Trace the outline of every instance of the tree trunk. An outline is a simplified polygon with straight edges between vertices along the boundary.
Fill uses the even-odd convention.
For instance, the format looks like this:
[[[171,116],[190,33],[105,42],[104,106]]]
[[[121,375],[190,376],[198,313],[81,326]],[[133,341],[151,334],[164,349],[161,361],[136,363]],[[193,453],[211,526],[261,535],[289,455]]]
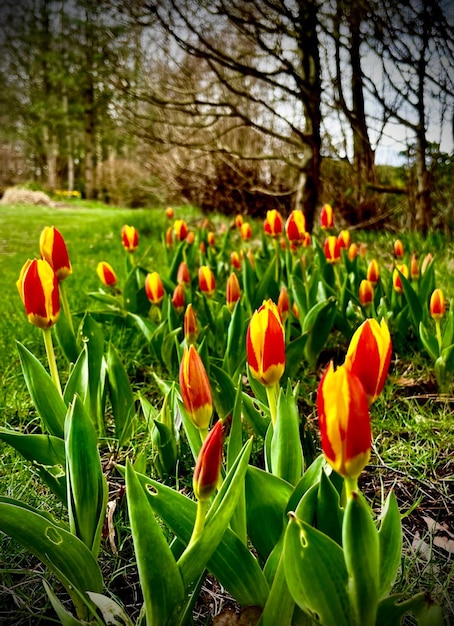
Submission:
[[[87,199],[93,199],[95,196],[95,189],[96,185],[95,176],[95,131],[94,90],[92,85],[88,85],[85,91],[85,115],[84,119],[85,123],[84,136],[85,158],[85,167],[84,171],[85,185],[85,195]]]

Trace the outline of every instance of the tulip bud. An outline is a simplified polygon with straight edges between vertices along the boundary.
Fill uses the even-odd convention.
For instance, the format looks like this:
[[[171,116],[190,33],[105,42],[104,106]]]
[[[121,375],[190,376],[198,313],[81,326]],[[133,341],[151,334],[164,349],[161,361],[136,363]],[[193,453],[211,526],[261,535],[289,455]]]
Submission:
[[[222,461],[223,439],[223,423],[219,420],[212,428],[202,445],[198,456],[193,477],[193,488],[195,497],[200,501],[208,500],[212,496],[216,489],[219,481]]]
[[[211,231],[207,233],[207,239],[208,245],[212,247],[215,246],[215,233]]]
[[[232,267],[236,269],[240,269],[241,267],[241,261],[239,253],[235,250],[233,251],[232,251],[230,255],[230,259]]]
[[[421,267],[421,273],[423,276],[431,262],[433,261],[433,256],[431,253],[427,253],[422,262]]]
[[[266,300],[262,305],[252,316],[247,330],[246,345],[248,364],[253,377],[266,386],[270,386],[278,382],[284,373],[285,365],[285,333],[277,306],[270,300]]]
[[[114,286],[117,282],[117,278],[115,273],[112,267],[109,263],[105,262],[100,262],[97,266],[97,273],[102,283],[106,286],[110,287]]]
[[[365,257],[367,252],[367,244],[366,244],[363,242],[361,242],[359,248],[359,253],[361,257]]]
[[[255,259],[253,250],[250,247],[247,252],[246,257],[247,258],[252,269],[255,269]]]
[[[235,218],[235,227],[239,229],[240,229],[243,223],[243,217],[241,214],[237,214]]]
[[[122,242],[124,247],[127,251],[132,253],[137,249],[139,241],[138,232],[134,226],[124,225],[121,232],[122,238]]]
[[[379,281],[380,273],[378,262],[374,259],[370,261],[370,262],[367,269],[367,280],[375,287]]]
[[[417,255],[413,253],[411,258],[410,265],[410,275],[412,279],[412,280],[417,281],[419,278],[419,265]]]
[[[359,300],[362,306],[366,308],[372,305],[374,298],[374,288],[372,282],[365,279],[361,281],[359,288]]]
[[[194,231],[189,231],[186,236],[186,241],[188,245],[192,245],[194,243],[195,239],[195,235]],[[201,243],[203,243],[202,241]]]
[[[369,404],[375,400],[383,389],[388,372],[392,353],[392,344],[388,326],[383,318],[379,325],[376,319],[366,319],[352,336],[345,360],[345,367],[359,378],[367,395]]]
[[[195,312],[191,303],[189,303],[186,309],[184,317],[184,334],[187,344],[192,344],[197,340],[198,334],[198,327],[197,320]]]
[[[290,243],[297,245],[299,245],[303,242],[306,230],[305,227],[306,226],[305,217],[301,210],[293,210],[290,214],[286,222],[285,228],[287,237]]]
[[[24,305],[29,322],[42,329],[47,329],[57,322],[60,311],[60,306],[58,282],[57,276],[49,263],[44,259],[33,259],[26,262],[22,268],[16,285]]]
[[[350,261],[353,261],[356,257],[358,253],[358,247],[356,243],[352,243],[349,247],[348,252],[348,257]]]
[[[178,283],[174,290],[172,297],[172,304],[179,315],[184,310],[185,304],[185,295],[183,283]]]
[[[171,207],[167,207],[165,213],[166,217],[169,219],[173,219],[174,217],[174,209]]]
[[[371,446],[371,429],[367,398],[363,387],[359,379],[343,365],[335,370],[331,362],[322,377],[317,391],[317,407],[322,449],[327,461],[337,473],[345,478],[356,479],[360,474],[369,461]]]
[[[264,232],[268,235],[274,237],[281,235],[283,228],[283,221],[282,217],[279,212],[275,209],[267,211],[266,218],[264,224]]]
[[[159,305],[162,301],[165,294],[165,290],[163,285],[162,280],[158,272],[154,272],[147,274],[145,281],[145,290],[147,297],[151,303],[155,305]]]
[[[345,249],[349,248],[351,239],[350,232],[347,230],[343,230],[339,233],[338,237],[340,248],[345,248]]]
[[[277,308],[280,314],[281,319],[284,323],[286,321],[289,315],[290,306],[289,299],[288,290],[284,284],[281,289],[278,300]]]
[[[45,227],[40,235],[39,246],[41,257],[49,263],[53,269],[59,281],[61,281],[68,277],[72,272],[71,265],[68,254],[66,244],[60,232],[53,226],[51,227]]]
[[[403,244],[401,240],[397,239],[394,243],[394,254],[396,258],[401,259],[403,258],[405,253]]]
[[[309,232],[305,232],[304,235],[302,243],[303,247],[309,247],[311,244],[311,236]]]
[[[196,427],[202,430],[207,430],[211,419],[213,409],[212,404],[212,398],[210,385],[206,371],[203,362],[193,344],[185,348],[180,366],[179,375],[180,391],[185,408],[192,421]]]
[[[436,288],[431,295],[429,308],[431,317],[437,322],[440,322],[444,316],[445,312],[445,299],[442,289]]]
[[[208,266],[201,266],[198,271],[199,288],[206,296],[211,297],[214,292],[216,287],[214,275],[210,267]]]
[[[187,225],[185,221],[180,219],[181,220],[175,220],[174,225],[174,232],[176,237],[180,242],[186,239],[187,236],[189,231]]]
[[[409,275],[409,271],[407,265],[403,264],[399,264],[393,271],[393,288],[396,293],[402,293],[403,289],[401,278],[399,271],[407,279]]]
[[[334,214],[332,206],[329,204],[324,204],[322,207],[320,217],[320,224],[322,229],[329,229],[334,227]]]
[[[337,237],[333,235],[326,237],[324,245],[324,252],[326,260],[331,264],[337,264],[341,259],[341,252],[339,242]]]
[[[226,303],[228,308],[231,313],[235,306],[236,302],[240,299],[241,295],[241,290],[238,278],[236,274],[232,272],[229,277],[227,282],[226,289]]]
[[[173,230],[171,226],[169,226],[166,231],[165,239],[165,243],[167,248],[171,248],[173,245]]]
[[[251,239],[252,236],[252,232],[250,224],[251,223],[245,222],[241,225],[240,230],[240,234],[243,241],[247,241]]]
[[[178,268],[177,275],[177,282],[179,283],[183,283],[188,286],[191,284],[191,279],[188,266],[186,262],[182,261],[179,266]]]

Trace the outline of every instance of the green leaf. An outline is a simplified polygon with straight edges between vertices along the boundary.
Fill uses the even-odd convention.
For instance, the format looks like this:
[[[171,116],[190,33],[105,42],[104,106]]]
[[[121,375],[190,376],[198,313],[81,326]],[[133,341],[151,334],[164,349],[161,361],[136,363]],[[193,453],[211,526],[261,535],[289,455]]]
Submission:
[[[107,484],[102,469],[97,444],[97,436],[93,424],[88,416],[80,399],[76,396],[68,412],[65,427],[66,468],[68,487],[68,505],[71,529],[97,557],[101,538],[101,528],[104,521],[107,501]]]
[[[244,311],[241,301],[238,301],[235,306],[231,317],[227,332],[227,344],[223,362],[223,368],[229,373],[232,378],[236,378],[245,361],[245,343],[246,331]]]
[[[90,404],[89,414],[96,428],[98,435],[101,436],[105,433],[104,414],[105,382],[106,372],[106,366],[104,356],[104,344],[105,346],[104,334],[101,327],[96,322],[91,315],[87,314],[85,317],[81,326],[81,335],[86,347],[89,387],[89,391],[88,395]]]
[[[228,440],[226,466],[228,472],[233,466],[236,459],[240,453],[243,445],[243,432],[241,416],[242,414],[242,396],[241,385],[238,383],[235,397],[235,401]],[[239,495],[237,507],[231,520],[231,527],[237,534],[246,546],[247,538],[246,503],[245,498],[245,485],[243,483],[240,495]]]
[[[308,521],[305,517],[301,517],[298,508],[299,502],[309,489],[320,482],[323,467],[326,463],[325,459],[323,454],[320,454],[311,464],[306,470],[301,478],[298,482],[293,491],[286,506],[285,512],[296,511],[299,518]]]
[[[317,528],[332,539],[342,547],[342,534],[343,510],[340,505],[340,499],[339,494],[331,481],[328,477],[325,471],[321,471],[321,476],[317,502]]]
[[[18,349],[23,375],[34,406],[42,421],[43,427],[48,433],[57,437],[63,438],[64,424],[67,407],[55,385],[51,377],[37,358],[21,343],[17,342]]]
[[[352,610],[355,617],[355,623],[362,626],[375,626],[378,600],[378,594],[380,570],[380,561],[378,532],[372,517],[372,513],[362,493],[354,492],[348,499],[344,515],[343,532],[342,536],[345,560],[349,577],[349,585],[348,589]]]
[[[156,451],[157,456],[155,462],[159,474],[161,478],[172,473],[175,467],[177,459],[177,448],[174,434],[168,426],[158,420],[154,419],[152,427],[152,438],[153,446]]]
[[[287,583],[289,590],[295,601],[304,611],[312,615],[316,621],[324,626],[352,626],[347,590],[348,576],[342,549],[331,539],[316,529],[293,515],[290,519],[285,535],[283,556]]]
[[[47,595],[50,601],[55,612],[56,612],[62,626],[84,626],[85,621],[81,621],[74,617],[70,612],[66,610],[62,603],[60,602],[55,594],[49,586],[45,580],[43,580],[43,584]]]
[[[79,349],[74,332],[66,317],[63,305],[60,309],[60,313],[58,321],[54,326],[55,334],[59,346],[68,362],[74,362],[77,360],[79,353]]]
[[[439,356],[439,349],[438,342],[435,335],[429,331],[423,323],[421,322],[419,326],[419,335],[423,346],[431,358],[435,361]]]
[[[275,626],[279,623],[279,626],[291,626],[295,603],[293,598],[289,591],[285,575],[284,557],[281,553],[275,576],[271,587],[269,596],[264,608],[260,621],[260,626]]]
[[[217,413],[221,420],[232,414],[236,393],[235,386],[229,375],[223,369],[212,363],[211,362],[209,370],[209,376],[213,401]]]
[[[277,408],[277,418],[271,441],[271,466],[275,475],[294,486],[301,477],[303,469],[303,456],[299,431],[299,417],[298,410],[295,398],[292,392],[293,391],[289,380],[285,392],[282,388],[279,393]]]
[[[285,350],[285,358],[286,362],[285,367],[284,378],[294,379],[297,374],[299,369],[302,365],[305,347],[308,337],[307,333],[298,337],[287,343]]]
[[[307,332],[308,336],[304,349],[305,356],[308,362],[311,367],[315,366],[318,357],[321,351],[324,347],[331,331],[336,314],[336,301],[333,297],[318,303],[309,311],[303,322],[302,330],[304,335]]]
[[[442,350],[450,346],[454,343],[454,306],[450,306],[450,308],[446,318],[446,322],[442,331]]]
[[[256,399],[250,396],[246,392],[242,392],[242,401],[244,416],[249,424],[257,435],[263,438],[267,432],[270,422],[269,408],[264,405],[259,403]],[[256,407],[261,406],[263,413]]]
[[[38,558],[52,571],[69,592],[73,596],[73,587],[79,594],[88,591],[102,592],[103,586],[103,580],[101,572],[96,560],[91,551],[77,537],[42,513],[37,510],[6,498],[0,497],[0,530],[17,541]]]
[[[268,263],[265,272],[261,277],[257,286],[252,300],[253,304],[252,309],[254,310],[258,308],[262,305],[263,301],[270,298],[276,303],[279,296],[279,287],[275,277],[276,269],[276,260],[274,255],[272,261]]]
[[[381,515],[381,522],[378,534],[379,539],[380,559],[380,573],[379,596],[381,598],[389,593],[395,580],[399,566],[401,562],[402,542],[402,535],[401,520],[396,498],[394,492],[390,492],[383,507]]]
[[[419,326],[423,318],[423,311],[421,303],[419,299],[418,295],[413,288],[409,280],[400,272],[399,273],[402,284],[404,294],[407,301],[409,307],[410,319],[415,333],[418,334],[419,330]]]
[[[404,600],[405,594],[397,594],[384,598],[379,604],[377,614],[377,619],[376,626],[400,626],[402,622],[402,618],[408,613],[413,614],[417,619],[418,626],[443,626],[443,618],[440,606],[432,600],[429,594],[425,592],[418,594],[407,600]]]
[[[254,466],[249,466],[246,476],[246,502],[248,534],[261,559],[266,560],[278,541],[285,525],[284,513],[286,505],[292,492],[292,486],[285,481],[269,473]]]
[[[145,491],[139,480],[138,476],[128,460],[126,467],[126,489],[130,522],[141,587],[144,599],[145,611],[147,624],[155,626],[165,626],[173,612],[184,599],[185,591],[178,567],[168,545],[156,520]]]
[[[242,606],[251,605],[264,606],[269,592],[268,585],[257,561],[237,535],[228,527],[217,549],[208,562],[207,567],[216,578]],[[177,537],[186,545],[190,539],[196,516],[197,503],[171,488],[145,476],[137,475],[146,490],[148,500],[155,513],[161,517],[164,522]]]
[[[132,433],[132,424],[135,413],[134,397],[129,379],[127,373],[118,353],[113,344],[109,344],[109,346],[106,357],[107,367],[107,374],[109,386],[109,395],[115,423],[115,433],[120,445],[127,445]]]

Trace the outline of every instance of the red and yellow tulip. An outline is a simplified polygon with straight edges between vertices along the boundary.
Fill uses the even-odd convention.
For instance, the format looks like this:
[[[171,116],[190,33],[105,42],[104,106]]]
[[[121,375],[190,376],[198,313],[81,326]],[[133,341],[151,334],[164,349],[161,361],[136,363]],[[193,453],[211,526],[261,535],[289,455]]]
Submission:
[[[348,249],[348,257],[350,261],[353,261],[355,259],[358,254],[358,246],[355,242],[351,243]]]
[[[184,317],[184,334],[186,341],[188,345],[193,343],[197,340],[198,334],[198,327],[197,318],[195,312],[193,308],[192,303],[189,303],[186,309]]]
[[[241,290],[238,278],[236,274],[232,272],[229,277],[227,281],[226,288],[226,303],[228,308],[231,313],[241,296]]]
[[[209,231],[207,235],[207,240],[208,244],[210,247],[214,247],[215,245],[215,234],[213,231]]]
[[[174,209],[171,207],[167,207],[165,213],[167,219],[173,219],[174,217]]]
[[[438,288],[436,288],[431,295],[429,307],[430,314],[434,321],[439,322],[441,321],[445,314],[445,308],[446,306],[444,294],[442,290]]]
[[[345,367],[359,378],[363,386],[370,404],[376,399],[383,389],[388,373],[392,351],[392,343],[388,327],[384,319],[380,324],[374,319],[367,319],[353,334],[345,359]]]
[[[122,239],[122,243],[126,251],[133,253],[137,249],[139,242],[139,238],[137,229],[134,226],[124,225],[121,232]]]
[[[241,267],[241,259],[239,253],[235,250],[231,252],[230,256],[230,260],[231,264],[234,269],[240,269]]]
[[[16,284],[20,295],[24,305],[29,322],[42,329],[47,329],[56,323],[59,317],[60,309],[60,304],[58,282],[57,276],[49,263],[44,259],[29,260],[24,265],[21,270],[19,278]]]
[[[151,272],[153,273],[148,273],[145,279],[145,292],[149,301],[155,305],[159,305],[162,301],[164,297],[165,293],[164,285],[160,276],[158,272]]]
[[[367,269],[367,273],[366,277],[369,282],[375,287],[379,281],[380,275],[380,271],[378,263],[376,259],[372,259],[369,264]]]
[[[237,214],[235,217],[234,224],[235,222],[235,227],[240,230],[243,223],[243,218],[242,214]]]
[[[374,287],[371,281],[367,280],[368,279],[363,279],[360,284],[359,289],[359,300],[362,306],[366,308],[372,305],[374,298]]]
[[[339,233],[338,237],[339,243],[341,249],[343,248],[348,249],[350,245],[351,239],[350,232],[347,230],[343,230]]]
[[[274,209],[267,211],[264,223],[264,233],[272,237],[277,237],[281,235],[283,230],[283,220],[281,215],[278,210]]]
[[[172,297],[172,304],[177,312],[178,314],[182,313],[185,307],[185,296],[184,287],[183,283],[178,283],[175,288]]]
[[[410,264],[410,275],[412,280],[414,281],[418,281],[420,273],[419,268],[419,264],[418,259],[416,253],[413,253],[411,257]]]
[[[218,486],[220,475],[222,461],[223,441],[223,423],[219,420],[213,427],[204,441],[198,455],[193,477],[193,488],[194,494],[198,501],[206,501],[212,496]]]
[[[183,260],[178,267],[177,276],[177,281],[178,283],[182,283],[188,287],[191,283],[191,279],[189,269],[187,263]]]
[[[117,277],[112,267],[109,263],[103,261],[103,262],[98,263],[97,268],[97,274],[102,283],[106,286],[109,287],[116,285],[117,281]]]
[[[245,222],[241,224],[240,231],[241,239],[244,241],[248,241],[251,239],[252,235],[252,231],[251,226],[249,222]]]
[[[189,347],[185,347],[180,366],[179,375],[180,390],[184,406],[194,425],[203,432],[207,431],[209,426],[213,410],[211,390],[210,385],[204,364],[194,345],[191,344]]]
[[[246,340],[247,360],[252,376],[266,386],[271,386],[278,382],[284,373],[285,365],[285,336],[284,329],[277,306],[270,300],[266,300],[262,305],[252,316],[247,331]]]
[[[277,306],[282,322],[284,322],[288,319],[290,308],[290,302],[287,288],[284,284],[281,288],[278,299]]]
[[[324,251],[325,257],[328,263],[333,264],[338,263],[341,259],[341,250],[338,238],[333,235],[326,237],[324,244]]]
[[[302,245],[305,235],[306,231],[306,227],[305,216],[301,210],[293,210],[290,214],[286,221],[285,228],[287,238],[291,244],[298,245]]]
[[[53,226],[51,227],[45,227],[40,235],[39,246],[41,257],[49,263],[53,269],[59,281],[61,281],[68,277],[72,272],[71,265],[65,241],[58,229]]]
[[[187,225],[185,221],[180,219],[181,220],[175,220],[174,225],[174,231],[176,239],[181,242],[185,240],[189,233]]]
[[[400,274],[401,274],[408,279],[409,273],[408,266],[405,264],[399,264],[394,268],[392,277],[393,283],[393,287],[395,292],[400,294],[403,290],[402,282]]]
[[[393,248],[394,248],[394,254],[397,259],[401,259],[403,258],[405,253],[404,246],[401,240],[397,239],[398,240],[395,240]]]
[[[368,405],[366,394],[361,382],[346,366],[340,366],[336,370],[331,362],[323,375],[318,388],[317,397],[317,406],[322,450],[327,461],[336,472],[345,478],[355,482],[369,461],[371,446],[371,429]]]
[[[201,266],[198,271],[198,280],[200,289],[206,296],[211,297],[215,290],[216,286],[214,274],[209,266]]]
[[[324,204],[322,207],[320,217],[320,224],[322,229],[330,229],[334,227],[334,214],[332,206],[329,204]]]

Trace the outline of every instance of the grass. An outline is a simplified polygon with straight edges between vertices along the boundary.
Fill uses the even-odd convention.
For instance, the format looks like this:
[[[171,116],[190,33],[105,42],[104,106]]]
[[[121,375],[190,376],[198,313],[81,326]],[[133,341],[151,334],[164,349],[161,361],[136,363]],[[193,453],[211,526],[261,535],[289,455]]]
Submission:
[[[454,398],[437,396],[430,360],[417,351],[394,360],[385,392],[372,407],[374,442],[371,463],[360,484],[368,498],[379,507],[382,494],[395,489],[403,519],[404,549],[401,569],[395,587],[396,591],[415,592],[420,589],[429,589],[443,606],[446,625],[454,618],[454,585],[452,544],[442,539],[454,538],[454,518],[453,496],[454,466],[452,451],[454,447]],[[69,209],[54,209],[21,206],[0,208],[0,273],[3,279],[2,312],[0,319],[0,424],[20,429],[38,426],[21,374],[16,348],[16,340],[20,340],[38,356],[44,356],[41,333],[27,321],[15,285],[20,269],[27,258],[37,256],[39,235],[44,226],[53,224],[63,233],[69,250],[74,273],[66,281],[72,312],[84,311],[91,301],[87,294],[98,289],[97,262],[107,260],[116,270],[120,279],[124,275],[125,255],[120,242],[120,229],[126,222],[137,227],[140,234],[139,254],[143,265],[151,270],[167,271],[162,239],[167,223],[163,210],[126,210],[76,202]],[[8,538],[2,538],[0,549],[0,621],[12,625],[57,623],[43,591],[41,579],[49,577],[37,560]],[[121,484],[111,483],[111,498],[117,505],[116,520],[117,544],[121,547],[120,556],[113,558],[107,546],[102,555],[103,567],[108,573],[110,589],[122,599],[131,616],[140,604],[140,588],[137,582]],[[0,443],[0,475],[10,478],[0,481],[0,493],[52,511],[57,517],[61,512],[29,465],[4,444]],[[438,233],[424,240],[411,233],[403,240],[408,249],[416,249],[422,257],[428,252],[435,255],[437,263],[437,281],[449,298],[454,297],[454,248]],[[119,339],[136,389],[140,388],[152,398],[154,394],[149,369],[149,356],[142,362],[135,357],[138,339],[127,350],[131,335],[123,334]],[[351,234],[356,241],[366,241],[371,255],[388,259],[395,234],[365,232]],[[316,432],[314,401],[318,371],[304,372],[301,388],[301,404],[307,411],[310,427]],[[180,207],[176,214],[194,223],[201,216],[191,207]],[[429,518],[446,529],[434,532]],[[215,223],[222,219],[214,216]]]

